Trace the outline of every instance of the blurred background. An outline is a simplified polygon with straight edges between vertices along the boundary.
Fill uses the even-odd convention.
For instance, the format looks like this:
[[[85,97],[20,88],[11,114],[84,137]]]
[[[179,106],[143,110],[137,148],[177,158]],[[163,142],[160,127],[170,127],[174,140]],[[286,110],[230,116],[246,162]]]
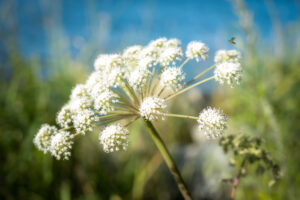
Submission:
[[[237,190],[236,199],[298,199],[300,195],[300,149],[298,140],[300,132],[300,2],[296,0],[221,0],[217,1],[195,0],[148,0],[144,1],[126,0],[119,1],[113,0],[62,1],[56,0],[0,0],[0,199],[109,199],[113,200],[126,199],[182,199],[176,185],[155,146],[140,122],[136,122],[131,128],[131,142],[129,151],[115,154],[104,154],[98,142],[97,133],[91,133],[89,137],[83,137],[75,141],[70,161],[57,161],[52,157],[37,150],[32,143],[33,138],[42,123],[54,124],[56,113],[67,100],[73,86],[84,81],[91,71],[93,62],[99,53],[116,53],[128,46],[137,44],[146,45],[149,41],[159,37],[176,38],[180,39],[184,47],[190,40],[201,40],[210,47],[210,60],[205,62],[190,62],[185,69],[188,79],[212,64],[215,51],[219,49],[239,49],[243,55],[244,78],[240,86],[234,89],[218,86],[214,83],[198,88],[175,100],[170,107],[171,112],[197,115],[207,105],[217,106],[230,116],[230,128],[227,133],[242,133],[263,138],[263,146],[280,166],[282,171],[282,179],[272,187],[268,186],[269,174],[260,175],[250,174],[242,180]],[[173,155],[193,196],[197,199],[229,199],[231,186],[225,183],[220,183],[220,179],[232,177],[237,170],[229,164],[230,155],[224,153],[217,141],[206,141],[195,129],[196,124],[186,120],[169,119],[161,123],[155,124]],[[227,41],[232,37],[236,37],[236,46]]]

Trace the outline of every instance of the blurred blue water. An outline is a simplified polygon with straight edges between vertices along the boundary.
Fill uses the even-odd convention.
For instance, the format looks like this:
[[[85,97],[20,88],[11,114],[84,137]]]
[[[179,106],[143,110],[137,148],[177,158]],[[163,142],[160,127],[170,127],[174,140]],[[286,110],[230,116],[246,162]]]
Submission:
[[[233,6],[229,0],[173,0],[155,1],[149,0],[145,1],[129,0],[116,1],[114,0],[103,0],[73,1],[69,0],[57,1],[45,1],[23,0],[16,3],[12,12],[16,15],[17,19],[19,40],[20,48],[25,56],[36,54],[46,59],[49,54],[49,37],[50,33],[63,34],[65,39],[70,45],[68,49],[75,58],[83,45],[89,42],[94,42],[96,46],[99,43],[99,52],[116,52],[131,44],[145,44],[151,40],[162,36],[170,38],[173,37],[179,38],[185,44],[191,40],[202,40],[213,50],[217,48],[229,48],[231,47],[227,40],[232,36],[237,36],[241,33],[238,24],[238,19],[235,15]],[[273,37],[272,25],[266,5],[263,0],[246,0],[247,7],[253,12],[255,21],[263,37],[268,41]],[[300,8],[299,4],[297,0],[275,0],[274,5],[282,23],[285,26],[290,22],[294,21],[299,18]],[[101,41],[93,40],[98,35],[102,37]],[[0,0],[1,4],[4,2]]]

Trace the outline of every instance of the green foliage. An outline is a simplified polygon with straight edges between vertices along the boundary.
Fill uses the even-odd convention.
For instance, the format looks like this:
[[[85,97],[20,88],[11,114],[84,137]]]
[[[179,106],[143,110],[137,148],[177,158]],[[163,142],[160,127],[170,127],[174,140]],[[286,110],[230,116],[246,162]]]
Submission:
[[[280,178],[280,170],[279,165],[274,162],[271,156],[263,147],[261,138],[257,137],[249,136],[241,133],[239,134],[229,134],[222,137],[219,142],[223,149],[225,153],[231,153],[234,155],[230,159],[231,165],[236,168],[240,168],[241,166],[241,171],[243,176],[250,175],[247,171],[248,168],[253,167],[255,171],[258,175],[262,175],[264,172],[271,171],[273,178],[269,182],[269,186],[274,185],[276,181]]]

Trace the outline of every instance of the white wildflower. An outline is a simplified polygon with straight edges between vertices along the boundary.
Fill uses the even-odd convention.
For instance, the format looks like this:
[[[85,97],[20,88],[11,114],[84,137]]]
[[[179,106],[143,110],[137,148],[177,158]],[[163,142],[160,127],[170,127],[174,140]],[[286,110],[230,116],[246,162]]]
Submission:
[[[59,160],[62,159],[68,160],[69,159],[71,155],[71,151],[73,143],[73,138],[74,136],[68,132],[60,130],[57,134],[52,137],[51,144],[51,154]]]
[[[199,114],[198,122],[199,126],[199,130],[205,134],[207,138],[215,139],[222,135],[224,129],[226,128],[227,118],[223,113],[223,112],[214,108],[209,107],[205,109]]]
[[[116,125],[111,125],[106,127],[99,136],[100,143],[103,145],[103,148],[106,153],[123,150],[127,150],[129,142],[128,138],[129,134],[129,132],[127,128],[119,124],[114,124]]]
[[[50,150],[51,140],[52,136],[56,134],[58,130],[57,129],[55,126],[51,126],[47,124],[43,124],[38,132],[35,137],[33,141],[35,145],[37,148],[45,153],[46,153]]]
[[[149,56],[150,57],[144,57],[140,59],[138,63],[138,67],[145,68],[149,68],[153,66],[156,61],[153,57]]]
[[[105,91],[108,90],[109,87],[106,81],[102,81],[104,82],[100,82],[96,84],[91,88],[91,92],[90,93],[92,98],[95,99],[101,94]]]
[[[102,54],[98,56],[94,63],[94,66],[97,71],[106,70],[111,68],[118,67],[122,66],[122,56],[121,56],[118,54]]]
[[[241,56],[240,52],[239,52],[235,50],[218,50],[215,55],[214,59],[215,63],[228,62],[240,62]]]
[[[142,49],[142,46],[138,45],[133,45],[135,46],[131,46],[125,49],[123,53],[123,58],[128,59],[138,59],[139,57],[139,55]]]
[[[75,86],[72,91],[71,95],[71,99],[74,100],[78,98],[86,98],[84,97],[89,96],[88,90],[86,86],[87,85],[81,84],[79,84]]]
[[[107,71],[106,75],[105,76],[105,81],[108,86],[113,87],[117,87],[121,84],[121,80],[124,76],[125,72],[124,73],[124,68],[118,67],[114,67],[116,68],[113,68]]]
[[[111,104],[111,103],[115,103],[117,102],[115,94],[109,90],[105,90],[99,95],[97,97],[94,102],[94,106],[95,108],[100,110],[100,114],[102,114],[104,115],[114,110],[114,108]]]
[[[93,111],[89,110],[81,110],[80,112],[76,113],[73,120],[74,124],[74,128],[75,128],[77,133],[80,133],[84,135],[88,131],[92,131],[93,127],[93,123],[98,120],[98,118]]]
[[[139,63],[140,58],[140,54],[142,50],[142,46],[138,45],[134,45],[136,46],[127,47],[129,48],[125,49],[122,56],[123,56],[123,60],[124,64],[128,69],[130,71],[134,70],[138,65]]]
[[[180,47],[168,47],[164,49],[163,49],[159,57],[159,61],[162,66],[168,66],[170,63],[174,65],[176,64],[176,61],[180,61],[182,59],[183,55],[182,48]]]
[[[129,83],[132,88],[133,86],[133,89],[138,90],[144,87],[145,87],[146,84],[148,80],[151,76],[151,72],[146,68],[142,67],[139,67],[134,70],[134,71],[130,73],[129,78]]]
[[[222,62],[216,66],[216,68],[214,72],[214,76],[216,80],[217,81],[221,84],[227,84],[231,86],[232,88],[235,84],[239,84],[241,79],[242,73],[242,69],[240,63],[234,63],[226,62]]]
[[[146,98],[145,98],[141,104],[139,109],[140,113],[140,115],[146,119],[152,121],[152,120],[163,119],[164,121],[164,110],[167,106],[165,101],[164,99],[151,96]]]
[[[157,48],[153,46],[148,46],[144,48],[141,52],[140,57],[141,59],[148,58],[148,60],[154,61],[158,58],[159,52]]]
[[[181,45],[181,41],[175,38],[171,38],[173,39],[169,39],[169,40],[165,42],[165,45],[168,47],[180,47]]]
[[[164,88],[169,89],[167,90],[175,92],[182,88],[182,81],[184,80],[185,76],[185,75],[180,68],[172,67],[167,67],[162,73],[160,77],[160,85]]]
[[[161,38],[159,38],[150,42],[149,45],[150,46],[158,48],[162,48],[165,44],[167,42],[167,38],[163,37]]]
[[[186,57],[191,59],[195,58],[198,63],[200,60],[200,58],[204,60],[206,60],[208,57],[208,53],[209,49],[204,43],[195,41],[191,41],[187,46],[186,53]]]
[[[72,124],[72,118],[73,114],[72,113],[70,104],[66,104],[66,105],[62,107],[60,111],[58,113],[56,119],[57,125],[58,123],[61,127],[66,128],[70,127]]]
[[[85,85],[86,85],[86,86],[89,91],[96,85],[100,83],[103,84],[104,80],[103,76],[103,72],[101,70],[101,72],[99,71],[95,71],[97,72],[93,72],[88,78]]]

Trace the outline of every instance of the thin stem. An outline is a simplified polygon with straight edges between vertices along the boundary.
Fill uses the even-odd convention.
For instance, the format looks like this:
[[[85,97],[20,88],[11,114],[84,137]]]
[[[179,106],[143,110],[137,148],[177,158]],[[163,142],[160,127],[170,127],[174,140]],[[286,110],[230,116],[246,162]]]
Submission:
[[[170,117],[174,117],[181,118],[190,119],[197,120],[198,118],[199,117],[185,115],[177,114],[166,113],[162,115],[165,115],[163,116]]]
[[[166,98],[166,102],[167,101],[177,96],[178,95],[183,93],[197,86],[210,80],[214,79],[214,76],[207,78],[192,85],[181,90],[174,94],[169,96],[169,97]]]
[[[231,193],[230,200],[234,200],[235,196],[235,193],[239,183],[240,179],[241,178],[243,169],[246,164],[246,159],[244,159],[241,164],[237,175],[236,176],[233,180],[233,183]]]
[[[216,64],[213,65],[199,74],[193,78],[193,79],[186,83],[186,85],[188,85],[192,83],[196,80],[203,76],[204,75],[211,70],[216,67]]]
[[[122,79],[123,83],[124,81],[125,88],[125,92],[126,90],[129,94],[134,100],[138,105],[139,103],[139,102],[138,98],[133,90],[129,84],[127,79]]]
[[[163,92],[164,92],[165,88],[164,86],[162,89],[161,87],[161,89],[157,95],[159,98],[160,96]]]
[[[182,69],[185,64],[191,59],[189,58],[187,58],[180,66],[179,68]]]
[[[161,138],[155,128],[151,122],[145,119],[144,120],[145,126],[146,126],[153,140],[160,152],[176,182],[179,189],[185,200],[190,200],[192,199],[191,195],[188,190],[180,173],[175,162],[162,139]]]

